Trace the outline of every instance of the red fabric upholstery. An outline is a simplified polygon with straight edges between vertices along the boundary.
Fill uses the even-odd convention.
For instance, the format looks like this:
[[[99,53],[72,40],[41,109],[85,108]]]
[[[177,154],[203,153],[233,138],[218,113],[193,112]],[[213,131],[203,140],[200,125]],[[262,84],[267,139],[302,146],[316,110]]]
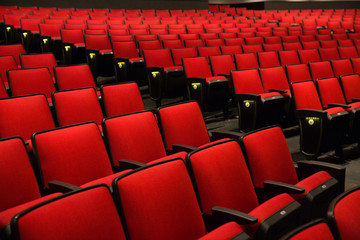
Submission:
[[[328,113],[326,114],[329,115],[336,113],[343,112],[344,110],[343,108],[339,107],[334,107],[332,108],[324,110]]]
[[[117,58],[138,58],[139,56],[135,43],[136,42],[131,41],[127,41],[125,42],[115,42],[111,43],[113,44],[114,57]]]
[[[125,83],[123,84],[119,84],[103,86],[101,89],[105,108],[106,108],[107,117],[125,114],[138,111],[141,111],[145,109],[138,87],[136,83]]]
[[[247,233],[253,238],[255,234],[257,229],[261,223],[269,217],[283,208],[294,201],[294,199],[289,195],[285,193],[276,196],[263,203],[248,213],[250,215],[257,217],[258,221],[257,223],[249,225],[243,225],[244,231]]]
[[[354,71],[355,73],[360,74],[360,58],[354,58],[352,59],[351,60],[353,65]]]
[[[263,50],[263,49],[262,45],[242,45],[243,49],[243,52],[246,53],[254,53],[256,54],[258,52],[262,52]]]
[[[147,41],[140,41],[138,42],[140,55],[142,55],[143,51],[143,50],[148,49],[158,49],[162,48],[161,42],[158,40],[151,40]]]
[[[263,187],[263,182],[266,180],[270,180],[288,183],[291,184],[296,184],[298,180],[291,156],[284,136],[280,128],[278,127],[274,127],[246,135],[243,140],[246,150],[246,152],[255,187]],[[258,151],[260,147],[263,151]],[[280,164],[274,164],[274,162],[278,162]]]
[[[275,43],[273,44],[263,44],[264,49],[265,53],[267,51],[276,51],[283,50],[283,47],[281,43]]]
[[[316,49],[320,48],[320,44],[319,41],[315,41],[315,37],[313,41],[302,41],[303,48],[306,49],[314,49],[318,50]],[[315,36],[313,35],[302,35],[305,36]]]
[[[235,54],[235,60],[237,69],[240,70],[256,68],[259,68],[259,66],[258,62],[254,53],[246,53],[242,54]]]
[[[14,138],[12,139],[0,141],[0,153],[1,157],[0,166],[1,171],[0,178],[1,176],[0,185],[0,193],[2,196],[0,199],[0,212],[4,210],[18,205],[41,197],[34,173],[24,145],[20,138]]]
[[[336,40],[322,40],[321,42],[320,40],[321,47],[324,48],[337,48],[338,46],[338,44]]]
[[[263,44],[264,42],[263,38],[261,37],[248,37],[250,38],[246,38],[244,39],[246,44],[249,45],[254,45]]]
[[[316,79],[333,77],[334,75],[331,65],[329,61],[325,61],[321,62],[313,62],[309,63],[310,70],[312,75],[312,79],[315,81]]]
[[[285,51],[279,51],[279,55],[282,67],[283,66],[293,64],[300,64],[299,56],[298,55],[296,50],[289,50]]]
[[[26,54],[20,55],[21,64],[23,68],[31,68],[42,67],[46,67],[48,68],[50,72],[52,77],[54,77],[54,75],[53,68],[58,65],[57,64],[54,55],[51,53],[44,53],[40,54]]]
[[[277,52],[273,51],[269,52],[259,52],[258,54],[259,62],[261,67],[271,67],[280,66],[280,64]]]
[[[333,210],[336,223],[341,239],[354,239],[358,236],[358,232],[360,221],[360,217],[358,213],[359,211],[360,191],[356,190],[347,195],[337,202]]]
[[[237,224],[234,222],[230,222],[221,226],[202,237],[197,240],[225,240],[230,239],[243,232],[242,228]]]
[[[338,48],[340,56],[342,59],[355,58],[359,57],[359,54],[358,54],[356,49],[355,46],[343,46],[345,47],[340,47]]]
[[[194,57],[198,56],[198,54],[196,48],[180,48],[178,49],[171,49],[172,57],[173,55],[174,62],[176,66],[182,65],[182,58],[185,57]]]
[[[166,107],[160,109],[159,113],[163,134],[167,149],[172,149],[172,144],[183,144],[191,146],[196,147],[209,143],[210,141],[208,134],[202,115],[200,108],[196,102],[190,102],[182,104]]]
[[[287,239],[292,240],[300,240],[317,239],[330,240],[334,240],[334,238],[331,231],[329,227],[325,222],[322,222],[315,225],[308,227],[307,227],[298,233]]]
[[[227,46],[234,45],[241,45],[245,44],[245,43],[243,38],[231,38],[223,40],[225,41],[225,45],[229,45]]]
[[[312,62],[321,61],[319,53],[317,49],[308,49],[304,50],[300,50],[298,51],[301,62],[301,63],[305,63]]]
[[[319,51],[322,61],[329,61],[331,60],[340,59],[340,58],[337,48],[319,48]]]
[[[357,90],[360,89],[360,76],[356,74],[353,75],[346,76],[342,76],[341,79],[343,88],[346,98],[346,102],[349,103],[354,101],[352,99],[356,98],[360,98],[360,92]]]
[[[112,48],[109,37],[108,35],[102,34],[97,35],[93,34],[94,35],[89,34],[85,34],[85,37],[86,49],[95,49],[100,51],[101,50],[105,50],[112,49]]]
[[[44,67],[44,68],[27,69],[23,69],[9,70],[8,72],[9,80],[13,96],[19,96],[23,95],[41,93],[45,94],[48,99],[51,97],[51,93],[55,90],[51,75],[48,68]]]
[[[243,93],[260,94],[264,93],[263,87],[260,78],[258,71],[255,69],[251,69],[249,70],[237,71],[233,71],[232,74],[232,78],[234,86],[235,93],[238,94]]]
[[[231,71],[236,69],[231,55],[219,55],[215,56],[210,56],[210,61],[213,72],[215,76],[222,74],[225,75],[230,75],[230,73]]]
[[[155,118],[152,112],[143,112],[109,119],[104,122],[113,160],[115,165],[118,165],[118,160],[125,159],[146,163],[159,158],[165,157],[166,153],[159,129],[158,128]]]
[[[35,209],[17,219],[17,226],[22,239],[36,239],[53,240],[70,238],[83,239],[113,239],[126,240],[124,233],[116,208],[109,190],[104,187],[98,187],[72,194],[64,198],[58,199]]]
[[[208,59],[210,55],[221,55],[221,52],[219,46],[203,46],[205,47],[199,46],[198,49],[199,56],[206,56]]]
[[[227,54],[231,54],[233,60],[234,62],[234,55],[236,54],[240,54],[242,53],[242,49],[241,46],[235,45],[233,46],[220,46],[221,51],[223,55]]]
[[[82,188],[88,187],[91,186],[98,184],[105,184],[109,186],[111,186],[114,179],[119,176],[128,172],[132,170],[123,170],[125,171],[118,172],[114,174],[109,175],[86,183],[80,186]]]
[[[2,137],[19,136],[26,140],[30,138],[32,133],[43,130],[50,129],[55,127],[49,107],[45,95],[36,95],[32,96],[28,96],[12,98],[2,99],[0,101],[0,136]]]
[[[289,82],[296,82],[312,80],[307,64],[297,64],[293,65],[287,65],[286,68],[288,76]]]
[[[284,50],[298,50],[303,49],[301,43],[299,42],[283,42]]]
[[[81,45],[85,46],[84,38],[83,34],[83,30],[79,29],[61,29],[61,37],[63,42],[66,43],[73,43],[76,45]]]
[[[8,55],[6,56],[0,56],[0,73],[1,77],[4,82],[5,86],[8,86],[8,82],[7,73],[6,73],[8,69],[17,69],[18,67],[18,65],[15,60],[14,56]],[[1,50],[1,45],[0,47],[0,52]]]
[[[326,79],[322,79],[317,81],[317,83],[322,103],[324,108],[328,108],[328,103],[333,103],[346,104],[341,87],[339,83],[337,78],[328,78]]]
[[[183,64],[186,74],[187,77],[189,78],[198,77],[203,78],[212,77],[212,74],[209,66],[206,57],[200,56],[201,57],[183,58]]]
[[[41,36],[50,36],[52,40],[53,39],[57,38],[59,39],[61,38],[60,31],[60,29],[64,27],[62,23],[43,23],[45,24],[40,23],[39,25]]]
[[[240,148],[236,141],[230,141],[232,142],[221,143],[221,142],[211,147],[204,148],[190,155],[191,166],[196,184],[201,205],[204,213],[211,214],[211,208],[215,206],[220,206],[248,213],[259,205],[246,164]]]
[[[90,121],[94,121],[98,124],[101,124],[101,120],[103,119],[103,116],[99,102],[94,88],[82,88],[84,89],[69,90],[57,92],[53,93],[53,102],[54,102],[60,126],[64,126],[72,124],[85,122]]]
[[[328,173],[324,171],[321,171],[316,173],[304,179],[296,184],[296,185],[305,189],[305,192],[301,194],[298,194],[292,195],[296,201],[297,200],[300,204],[301,203],[308,192],[321,185],[332,178]]]
[[[3,80],[2,80],[0,76],[0,98],[7,98],[8,96]]]
[[[165,66],[164,71],[168,71],[171,70],[169,71],[174,70],[181,70],[184,68],[181,66],[168,66],[170,67],[166,67]]]
[[[10,45],[1,45],[0,48],[0,54],[1,56],[6,55],[10,55],[14,56],[15,59],[18,66],[20,66],[20,62],[19,55],[22,54],[26,54],[25,50],[22,44],[12,44]]]
[[[149,67],[165,67],[163,68],[169,67],[173,67],[174,65],[171,55],[171,54],[169,49],[164,48],[164,49],[144,50],[144,57],[146,62],[146,66]]]
[[[284,90],[288,92],[283,94],[281,94],[285,97],[289,96],[290,92],[287,78],[283,67],[279,66],[278,67],[266,68],[260,68],[260,71],[261,77],[265,91],[268,92],[270,88],[271,89],[275,89]]]
[[[313,82],[309,81],[307,82],[300,82],[292,85],[296,107],[298,109],[310,109],[323,110],[318,96],[316,88]]]
[[[47,188],[48,181],[57,180],[67,182],[79,186],[93,180],[113,174],[110,163],[99,129],[95,123],[84,124],[73,126],[36,134],[33,140],[33,144],[36,149],[41,168],[44,184]]]
[[[28,208],[40,203],[57,196],[62,195],[59,193],[53,193],[55,194],[51,194],[44,197],[40,197],[31,201],[13,207],[0,212],[0,229],[2,229],[8,224],[9,224],[13,216],[19,213]]]
[[[350,61],[350,59],[342,59],[340,60],[335,60],[331,61],[332,66],[334,71],[335,76],[338,77],[343,76],[341,75],[346,75],[353,74],[354,72],[352,65]]]
[[[59,90],[66,90],[87,87],[92,87],[96,88],[95,82],[92,75],[89,66],[90,65],[84,64],[81,65],[63,66],[59,66],[55,67],[55,69],[56,79]]]
[[[121,179],[115,183],[114,188],[117,188],[130,238],[135,240],[148,238],[155,239],[196,239],[201,237],[206,234],[206,230],[201,215],[194,191],[184,163],[180,160],[176,160],[158,165],[136,172]]]

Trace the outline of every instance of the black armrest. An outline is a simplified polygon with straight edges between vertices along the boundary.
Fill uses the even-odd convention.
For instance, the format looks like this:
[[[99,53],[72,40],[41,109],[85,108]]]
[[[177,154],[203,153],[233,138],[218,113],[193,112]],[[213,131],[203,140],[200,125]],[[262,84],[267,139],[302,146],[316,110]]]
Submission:
[[[124,159],[118,160],[119,166],[115,166],[114,169],[115,172],[118,172],[129,169],[134,169],[139,168],[145,166],[146,166],[146,164],[136,161]]]
[[[353,97],[352,102],[360,102],[360,99],[358,98],[354,98]]]
[[[227,138],[235,139],[237,140],[245,134],[243,133],[232,131],[228,131],[222,130],[220,131],[212,131],[211,134],[211,139],[212,141]]]
[[[268,89],[268,92],[277,92],[281,94],[284,94],[288,92],[286,90],[274,89]]]
[[[333,103],[329,103],[328,106],[330,108],[336,107],[340,107],[344,108],[344,109],[352,107],[349,105],[343,104]]]
[[[298,119],[302,119],[308,117],[314,117],[325,118],[327,115],[326,111],[321,110],[307,109],[297,109],[296,112],[296,118]]]
[[[212,215],[215,219],[220,220],[223,222],[227,222],[234,221],[241,225],[244,224],[253,224],[257,223],[258,219],[255,217],[242,212],[222,207],[216,206],[212,208]]]
[[[305,192],[305,190],[304,188],[289,184],[285,183],[267,180],[268,181],[264,181],[264,188],[266,192],[273,194],[279,194],[283,193],[294,194],[300,194]]]
[[[54,180],[49,182],[48,183],[49,189],[51,193],[60,192],[65,193],[78,190],[81,189],[80,187],[72,184],[60,181]]]
[[[176,152],[182,152],[180,151],[190,152],[198,149],[198,148],[187,145],[177,144],[173,144],[173,151]]]
[[[298,170],[297,168],[299,179],[303,179],[317,172],[321,171],[325,171],[327,172],[339,182],[341,192],[344,192],[345,178],[346,167],[340,165],[323,162],[317,161],[311,161],[305,160],[303,161],[299,161],[297,162],[298,166]]]

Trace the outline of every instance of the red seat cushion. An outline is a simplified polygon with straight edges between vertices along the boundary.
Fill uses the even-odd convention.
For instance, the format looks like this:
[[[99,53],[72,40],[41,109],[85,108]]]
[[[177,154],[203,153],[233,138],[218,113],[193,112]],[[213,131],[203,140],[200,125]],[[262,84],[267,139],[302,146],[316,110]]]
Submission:
[[[219,80],[223,79],[227,79],[225,77],[221,76],[215,76],[213,77],[208,77],[206,78],[206,82]]]
[[[335,108],[331,108],[324,110],[328,113],[326,114],[329,115],[342,112],[344,111],[344,109],[340,107],[333,107]]]
[[[28,202],[12,208],[0,212],[0,229],[3,229],[10,221],[13,216],[18,213],[28,208],[44,201],[60,195],[62,194],[60,193],[55,193],[50,195]]]
[[[103,49],[105,50],[100,50],[99,53],[102,54],[107,53],[111,53],[114,51],[111,49]]]
[[[349,112],[353,110],[355,108],[359,108],[360,106],[360,102],[356,102],[354,103],[348,104],[352,107],[348,108],[344,109]]]
[[[130,58],[129,60],[130,62],[137,61],[144,61],[144,59],[140,57],[136,58]]]
[[[308,192],[312,190],[325,182],[332,178],[328,173],[324,171],[320,171],[297,183],[296,186],[301,187],[305,189],[305,192],[301,194],[298,194],[292,195],[297,201],[301,203]]]
[[[243,226],[245,232],[246,232],[252,237],[254,237],[256,229],[257,229],[262,222],[275,213],[294,201],[294,199],[289,195],[285,193],[284,193],[270,199],[257,207],[247,214],[254,216],[258,218],[258,220],[256,224],[246,225]]]
[[[181,70],[184,68],[181,66],[168,66],[170,67],[166,67],[165,66],[164,71],[173,70]]]
[[[270,93],[266,93],[260,94],[261,98],[261,99],[273,97],[276,97],[280,95],[278,92],[268,92]]]

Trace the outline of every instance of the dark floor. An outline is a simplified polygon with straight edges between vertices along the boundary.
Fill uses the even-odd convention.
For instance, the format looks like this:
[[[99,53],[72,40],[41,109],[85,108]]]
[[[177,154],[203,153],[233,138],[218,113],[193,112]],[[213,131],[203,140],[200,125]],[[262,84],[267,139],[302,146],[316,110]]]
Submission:
[[[342,165],[346,167],[346,178],[345,189],[349,189],[355,186],[360,185],[360,151],[358,151],[357,144],[350,145],[344,145],[344,155],[345,161]],[[210,132],[213,130],[229,130],[238,131],[238,126],[237,111],[235,107],[229,109],[230,115],[229,119],[224,119],[220,112],[204,113],[204,117],[207,127]],[[289,129],[284,129],[285,132],[290,134],[286,134],[287,138],[287,142],[295,164],[299,160],[306,160],[305,156],[301,154],[300,150],[299,141],[299,136],[297,128],[293,128]],[[144,93],[146,94],[142,94],[145,107],[147,109],[156,108],[155,103],[150,99],[148,94]],[[334,152],[328,152],[317,159],[324,161],[331,162],[334,158]],[[169,104],[179,102],[183,99],[165,99],[162,104]]]

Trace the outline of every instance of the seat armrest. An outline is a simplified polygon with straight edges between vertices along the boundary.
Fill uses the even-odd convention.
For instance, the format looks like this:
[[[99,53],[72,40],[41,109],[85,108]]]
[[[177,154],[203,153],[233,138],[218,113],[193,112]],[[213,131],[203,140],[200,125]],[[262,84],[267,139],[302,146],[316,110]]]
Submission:
[[[114,166],[114,172],[118,172],[129,169],[134,169],[142,167],[147,165],[144,163],[143,163],[136,161],[124,159],[118,160],[119,166]]]
[[[284,94],[288,92],[286,90],[274,89],[268,89],[268,92],[277,92],[281,94]]]
[[[253,224],[257,223],[258,219],[255,217],[245,213],[231,209],[217,206],[216,206],[212,208],[212,215],[214,219],[219,220],[222,222],[229,222],[234,221],[241,225],[244,224]]]
[[[198,149],[198,148],[187,145],[177,144],[173,144],[173,151],[176,152],[182,152],[180,151],[190,152]]]
[[[280,193],[296,194],[300,194],[305,192],[305,189],[301,187],[300,187],[290,184],[279,182],[267,180],[263,182],[264,185],[264,189],[267,193],[271,193],[273,195],[282,194]]]
[[[339,182],[341,192],[345,191],[344,190],[345,180],[345,176],[346,168],[343,166],[324,162],[316,161],[302,160],[304,161],[299,161],[297,162],[298,166],[297,171],[299,179],[303,179],[317,172],[321,171],[325,171],[327,172],[334,178]]]
[[[232,131],[220,130],[222,131],[212,131],[211,134],[211,139],[212,141],[221,139],[228,138],[239,140],[244,134],[245,133],[243,133]]]
[[[343,104],[333,103],[329,103],[328,106],[330,108],[336,107],[340,107],[344,108],[344,109],[352,107],[349,105]]]
[[[81,189],[80,187],[72,184],[56,180],[54,180],[49,182],[48,183],[49,189],[51,193],[60,192],[65,193],[78,190]]]
[[[314,117],[325,118],[327,115],[326,111],[321,110],[307,109],[297,109],[296,112],[296,118],[298,119],[302,119],[308,117]]]

